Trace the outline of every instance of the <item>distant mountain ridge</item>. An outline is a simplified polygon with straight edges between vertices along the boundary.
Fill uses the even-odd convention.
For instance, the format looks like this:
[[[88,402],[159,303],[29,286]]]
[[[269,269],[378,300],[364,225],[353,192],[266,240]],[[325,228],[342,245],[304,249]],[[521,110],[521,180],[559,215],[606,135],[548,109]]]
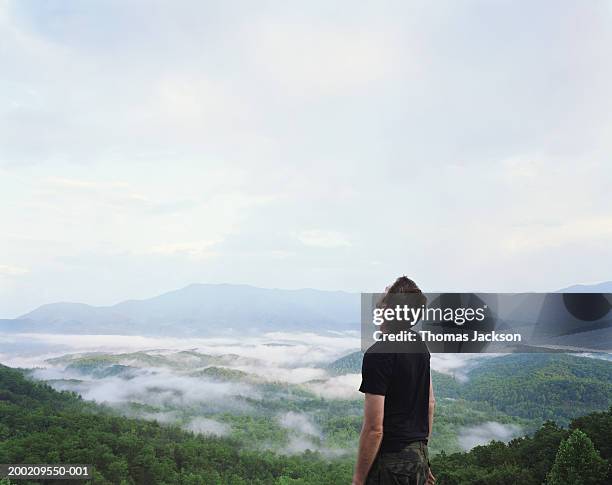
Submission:
[[[581,284],[575,285],[559,290],[559,292],[570,293],[612,293],[612,281],[589,285],[583,285]]]
[[[44,305],[14,320],[0,320],[0,330],[12,332],[30,332],[96,334],[112,334],[170,336],[205,336],[215,334],[254,334],[273,331],[333,331],[358,330],[360,318],[360,294],[339,291],[266,289],[245,285],[215,284],[194,284],[152,298],[140,300],[129,300],[110,306],[94,306],[78,303],[56,303]]]
[[[310,289],[287,290],[283,289],[268,289],[245,285],[221,284],[193,284],[186,287],[143,300],[128,300],[109,306],[96,306],[79,303],[62,302],[43,305],[32,311],[15,319],[0,320],[0,331],[11,332],[142,335],[147,336],[195,336],[255,334],[276,331],[331,331],[360,330],[360,295],[356,293]],[[612,293],[612,281],[591,285],[574,285],[559,292],[601,292]]]

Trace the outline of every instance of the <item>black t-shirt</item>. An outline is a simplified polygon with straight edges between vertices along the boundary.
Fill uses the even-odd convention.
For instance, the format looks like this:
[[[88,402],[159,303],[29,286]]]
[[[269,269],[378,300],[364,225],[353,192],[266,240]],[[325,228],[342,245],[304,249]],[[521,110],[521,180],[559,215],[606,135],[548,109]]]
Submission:
[[[426,345],[421,341],[409,344],[411,349],[399,348],[397,343],[377,342],[368,349],[364,356],[362,366],[362,382],[359,390],[364,393],[385,395],[383,429],[383,438],[380,450],[384,452],[400,451],[406,444],[417,441],[427,441],[429,430],[428,419],[430,380],[430,355]]]

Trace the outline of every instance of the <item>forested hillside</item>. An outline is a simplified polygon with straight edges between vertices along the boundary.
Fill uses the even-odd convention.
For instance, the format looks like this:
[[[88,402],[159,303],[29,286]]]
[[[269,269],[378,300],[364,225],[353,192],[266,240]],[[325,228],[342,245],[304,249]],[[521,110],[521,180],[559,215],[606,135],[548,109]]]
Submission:
[[[467,372],[467,381],[462,383],[450,376],[436,372],[431,372],[437,398],[460,398],[469,401],[485,403],[508,415],[541,422],[549,419],[565,425],[573,418],[595,411],[606,410],[612,403],[612,361],[589,358],[568,354],[511,354],[489,359]],[[329,368],[338,373],[360,373],[362,352],[354,352],[330,364]]]
[[[477,446],[468,452],[449,455],[442,453],[432,459],[432,467],[438,480],[438,485],[486,485],[490,484],[503,485],[539,485],[544,483],[558,485],[603,485],[612,483],[612,469],[610,461],[612,457],[611,439],[612,435],[612,407],[606,412],[595,413],[573,420],[568,429],[561,428],[552,421],[546,422],[534,435],[515,439],[506,444],[501,442],[493,442],[485,446]],[[567,449],[576,438],[580,440],[580,445]],[[560,445],[563,441],[561,448],[566,448],[567,453],[559,452]]]
[[[469,380],[462,388],[461,394],[465,399],[489,402],[504,413],[529,419],[552,420],[565,425],[573,418],[594,411],[606,409],[612,404],[612,362],[608,361],[563,354],[523,354],[498,357],[470,371]]]
[[[316,453],[306,452],[300,455],[284,456],[267,451],[244,450],[240,442],[225,438],[202,437],[171,426],[162,426],[157,423],[115,416],[103,407],[84,402],[73,393],[57,392],[47,385],[26,380],[18,370],[0,366],[0,463],[71,463],[94,464],[96,484],[197,484],[208,483],[235,484],[287,484],[349,483],[351,474],[351,463],[346,460],[328,460]],[[61,484],[67,481],[56,481]]]
[[[319,453],[306,452],[287,456],[263,449],[245,449],[241,440],[195,435],[173,426],[166,426],[153,422],[116,416],[109,408],[84,401],[74,393],[56,391],[46,384],[27,380],[21,371],[0,366],[0,463],[86,463],[94,465],[96,484],[299,484],[349,484],[354,456],[327,458]],[[611,410],[574,419],[567,430],[548,421],[533,435],[512,440],[507,444],[498,442],[476,447],[467,453],[439,454],[431,460],[439,485],[478,484],[521,484],[562,483],[606,484],[611,477],[609,466],[611,456],[612,414]],[[572,482],[570,477],[579,472],[582,482]],[[441,425],[445,418],[443,412],[438,418]],[[49,481],[45,483],[70,483],[66,481]],[[466,408],[463,413],[479,412]]]

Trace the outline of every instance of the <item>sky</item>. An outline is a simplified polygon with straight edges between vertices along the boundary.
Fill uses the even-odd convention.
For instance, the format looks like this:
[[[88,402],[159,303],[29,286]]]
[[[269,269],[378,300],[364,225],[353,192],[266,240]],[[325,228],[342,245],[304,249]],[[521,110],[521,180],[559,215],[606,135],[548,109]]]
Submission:
[[[612,279],[612,2],[471,0],[353,2],[143,1],[0,1],[0,318],[12,318],[51,301],[75,301],[104,306],[129,298],[144,298],[194,283],[245,283],[263,287],[380,291],[398,275],[408,274],[427,291],[541,291]]]

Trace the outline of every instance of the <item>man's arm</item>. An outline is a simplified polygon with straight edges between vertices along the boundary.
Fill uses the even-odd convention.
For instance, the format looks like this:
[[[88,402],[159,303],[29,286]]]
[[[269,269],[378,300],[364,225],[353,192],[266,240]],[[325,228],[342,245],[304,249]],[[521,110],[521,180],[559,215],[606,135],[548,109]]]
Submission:
[[[432,381],[430,376],[429,398],[428,419],[428,426],[429,430],[428,441],[430,440],[432,433],[433,421],[435,405],[435,399],[433,389]]]
[[[365,481],[368,473],[378,452],[383,436],[383,428],[384,406],[385,396],[365,393],[364,415],[364,419],[359,442],[359,448],[357,461],[353,478],[353,485],[362,485]]]

